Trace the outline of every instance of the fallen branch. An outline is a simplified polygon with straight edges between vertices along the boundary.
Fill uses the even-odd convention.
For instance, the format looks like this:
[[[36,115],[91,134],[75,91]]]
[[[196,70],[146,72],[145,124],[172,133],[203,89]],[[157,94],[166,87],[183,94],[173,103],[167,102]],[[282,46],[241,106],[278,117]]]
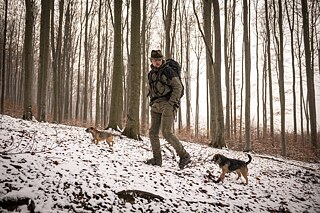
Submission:
[[[132,204],[135,203],[135,198],[138,197],[143,198],[148,200],[148,201],[157,199],[161,201],[161,203],[164,199],[164,198],[158,195],[156,195],[152,193],[144,191],[138,190],[122,190],[124,191],[116,192],[116,193],[120,199],[122,199]]]

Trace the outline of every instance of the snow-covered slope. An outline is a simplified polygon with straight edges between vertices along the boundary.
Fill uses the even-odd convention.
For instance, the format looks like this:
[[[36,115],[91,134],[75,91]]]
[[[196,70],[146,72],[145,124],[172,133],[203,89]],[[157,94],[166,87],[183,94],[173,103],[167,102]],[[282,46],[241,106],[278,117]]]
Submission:
[[[162,140],[163,154],[163,167],[145,165],[143,161],[151,157],[150,143],[146,137],[142,141],[137,141],[125,138],[117,138],[113,151],[104,143],[97,145],[91,143],[91,135],[85,132],[85,128],[21,120],[0,114],[0,212],[29,212],[28,207],[36,212],[286,212],[320,212],[320,165],[252,154],[253,160],[248,166],[249,170],[249,182],[247,186],[243,185],[243,179],[236,180],[237,175],[232,173],[226,176],[224,183],[215,183],[207,177],[208,170],[217,178],[220,173],[220,169],[210,161],[215,153],[220,153],[232,158],[236,158],[247,161],[246,153],[215,149],[202,145],[187,142],[183,143],[192,156],[193,163],[182,171],[178,167],[178,159],[172,149],[166,142]]]

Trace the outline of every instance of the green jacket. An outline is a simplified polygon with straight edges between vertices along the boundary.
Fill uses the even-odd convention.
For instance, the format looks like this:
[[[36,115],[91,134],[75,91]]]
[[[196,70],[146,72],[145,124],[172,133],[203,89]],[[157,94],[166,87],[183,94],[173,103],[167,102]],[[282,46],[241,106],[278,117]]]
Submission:
[[[151,64],[151,69],[149,73],[148,74],[149,88],[150,106],[152,106],[154,102],[155,103],[159,102],[166,101],[171,105],[179,108],[181,95],[183,87],[181,84],[178,74],[173,70],[164,62],[159,68],[153,67]]]

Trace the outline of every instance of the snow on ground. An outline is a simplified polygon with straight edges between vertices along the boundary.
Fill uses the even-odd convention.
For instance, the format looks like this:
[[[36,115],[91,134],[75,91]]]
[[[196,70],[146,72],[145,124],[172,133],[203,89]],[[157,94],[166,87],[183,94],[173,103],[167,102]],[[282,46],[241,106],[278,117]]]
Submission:
[[[85,132],[85,128],[16,119],[5,115],[0,115],[0,212],[29,212],[28,208],[33,209],[37,212],[320,212],[320,163],[313,164],[268,156],[263,156],[252,153],[253,161],[248,165],[249,171],[249,184],[245,187],[243,179],[236,180],[237,175],[232,173],[227,176],[223,183],[214,183],[208,176],[208,170],[217,178],[220,174],[220,168],[210,161],[216,152],[229,157],[248,161],[245,153],[228,150],[221,150],[202,145],[186,142],[182,142],[193,158],[193,163],[182,171],[178,167],[178,161],[171,147],[166,142],[162,140],[163,154],[163,167],[145,165],[143,161],[153,156],[148,138],[138,141],[125,138],[115,138],[116,143],[112,151],[105,142],[98,145],[91,143],[91,135]]]

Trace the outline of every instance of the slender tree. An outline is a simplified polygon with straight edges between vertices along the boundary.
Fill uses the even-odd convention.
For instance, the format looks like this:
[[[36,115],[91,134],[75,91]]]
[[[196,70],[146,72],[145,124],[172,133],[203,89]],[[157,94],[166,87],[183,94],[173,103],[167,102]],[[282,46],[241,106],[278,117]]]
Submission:
[[[286,156],[286,140],[285,135],[286,131],[285,126],[285,100],[284,81],[284,67],[283,62],[284,64],[283,53],[283,21],[282,16],[283,18],[282,11],[282,1],[278,0],[279,10],[278,27],[279,25],[279,51],[278,58],[279,64],[278,62],[279,68],[279,88],[281,111],[281,152],[283,156]]]
[[[184,71],[185,85],[186,109],[186,128],[187,132],[191,132],[191,82],[190,61],[190,46],[191,40],[190,36],[191,22],[188,17],[190,17],[187,10],[185,2],[182,2],[183,6],[179,8],[181,9],[179,10],[180,22],[180,44],[181,60],[180,60],[182,65],[183,61],[183,51],[185,48],[185,62],[183,68]],[[181,112],[181,108],[180,106],[180,110]]]
[[[197,37],[196,39],[194,51],[195,55],[196,55],[197,63],[196,74],[197,72],[196,83],[196,100],[195,104],[196,108],[195,113],[195,137],[198,137],[199,135],[199,108],[200,84],[200,63],[201,55],[203,47],[201,44],[200,39]]]
[[[162,5],[163,9],[163,18],[165,29],[165,55],[167,58],[171,58],[172,57],[171,46],[171,42],[170,35],[171,31],[172,15],[173,4],[173,0],[168,0],[164,6],[164,4]],[[166,13],[165,11],[166,9]]]
[[[250,41],[249,36],[250,38],[249,23],[248,16],[250,9],[248,9],[247,0],[244,0],[243,3],[244,31],[243,35],[244,37],[244,45],[245,51],[244,49],[245,59],[245,110],[245,134],[246,142],[245,146],[244,151],[251,151],[251,136],[250,138],[251,130],[250,119],[251,113],[250,109],[251,97],[251,90],[250,92],[251,84],[250,80],[251,74],[250,43]]]
[[[102,15],[101,17],[102,7],[102,0],[99,1],[98,18],[98,32],[97,36],[98,41],[97,50],[97,70],[96,89],[96,111],[95,122],[97,127],[101,122],[100,121],[101,117],[100,112],[101,114],[100,108],[101,108],[100,104],[100,100],[101,92],[100,93],[101,85],[101,69],[100,65],[101,57],[101,48],[100,46],[101,40],[100,36],[101,32],[101,21]]]
[[[142,13],[141,34],[141,47],[142,55],[141,53],[142,59],[142,74],[141,93],[142,91],[141,100],[142,100],[141,107],[141,130],[142,134],[146,134],[147,132],[147,128],[148,124],[147,119],[148,108],[147,103],[147,74],[147,70],[146,42],[146,38],[147,18],[147,2],[146,0],[142,0]]]
[[[225,76],[226,96],[226,118],[225,123],[226,123],[225,127],[226,135],[226,140],[228,141],[230,138],[230,79],[229,60],[228,52],[229,40],[229,24],[228,9],[229,9],[227,0],[225,0],[224,5],[224,20],[225,18],[224,25],[224,56]]]
[[[287,18],[289,26],[290,34],[291,54],[292,77],[293,81],[292,85],[292,89],[293,107],[293,114],[294,134],[294,140],[297,141],[297,109],[296,90],[296,72],[295,63],[294,48],[295,50],[294,43],[294,36],[295,16],[295,0],[292,0],[292,14],[290,17],[288,5],[288,1],[286,0],[285,1],[285,3]]]
[[[224,138],[224,117],[222,100],[221,81],[221,36],[220,31],[221,33],[220,24],[220,14],[219,1],[217,0],[212,0],[214,15],[214,30],[215,34],[214,45],[215,45],[214,52],[214,85],[215,93],[214,97],[216,114],[216,124],[215,128],[216,133],[214,136],[214,141],[211,141],[211,145],[216,148],[222,148],[226,146]]]
[[[131,79],[129,91],[129,105],[127,119],[127,124],[123,134],[130,138],[136,139],[137,140],[141,140],[140,135],[139,109],[140,99],[141,72],[141,56],[140,33],[140,0],[131,1],[131,6],[132,10],[131,15],[131,40],[130,45],[131,43],[130,52],[131,50],[130,56],[131,58],[130,63]]]
[[[52,58],[53,76],[53,120],[57,122],[61,122],[61,101],[62,103],[61,96],[61,89],[62,91],[60,79],[61,73],[60,75],[61,69],[61,59],[62,55],[61,51],[62,47],[62,30],[63,18],[64,0],[59,1],[59,22],[56,41],[55,39],[55,35],[54,8],[54,0],[52,0],[51,3],[51,46],[52,54],[53,60]]]
[[[260,88],[259,79],[259,42],[258,44],[259,40],[258,21],[258,1],[256,1],[255,6],[255,12],[256,32],[256,75],[257,79],[256,81],[257,87],[256,85],[257,91],[256,90],[257,98],[257,122],[256,126],[257,130],[257,139],[259,139],[260,135],[260,91],[259,86]]]
[[[2,76],[1,77],[1,86],[2,84],[1,90],[0,109],[0,113],[4,113],[4,108],[5,84],[5,74],[6,68],[5,64],[6,56],[6,45],[7,29],[8,11],[8,0],[5,0],[5,17],[4,26],[3,41],[3,45],[2,62],[2,67],[0,67]],[[26,9],[27,7],[27,1],[26,3]],[[26,19],[27,21],[27,17],[26,15]],[[30,3],[29,1],[28,3]]]
[[[237,136],[237,98],[236,93],[237,95],[236,82],[236,70],[235,72],[236,67],[235,52],[235,19],[236,13],[235,15],[236,5],[236,0],[233,0],[232,13],[232,20],[231,39],[231,45],[232,57],[231,55],[232,61],[232,78],[233,96],[233,138],[236,138]]]
[[[26,8],[26,18],[25,27],[24,48],[24,82],[25,80],[24,87],[24,108],[23,119],[30,120],[32,119],[32,100],[33,92],[32,94],[33,72],[33,40],[34,18],[34,1],[32,0],[25,0]]]
[[[48,73],[49,51],[49,41],[50,19],[50,11],[51,1],[41,0],[41,15],[40,38],[40,51],[39,62],[38,85],[38,93],[37,97],[38,105],[38,117],[39,121],[46,121],[47,117],[47,87]]]
[[[86,4],[85,23],[85,37],[84,41],[85,57],[85,64],[84,83],[84,90],[83,92],[84,96],[83,105],[84,103],[83,110],[83,119],[84,123],[86,123],[88,119],[88,108],[89,106],[88,101],[88,96],[89,88],[88,90],[89,71],[89,66],[90,68],[89,61],[89,53],[88,34],[88,30],[89,12],[89,2],[90,1],[86,0]]]
[[[317,132],[316,111],[315,99],[314,82],[314,75],[313,70],[311,67],[311,54],[310,49],[309,28],[309,24],[308,5],[306,0],[301,0],[302,7],[303,27],[304,44],[305,48],[305,61],[306,65],[307,83],[307,89],[308,93],[307,94],[309,105],[310,116],[311,138],[311,142],[314,148],[318,149],[317,136]]]
[[[64,87],[63,95],[64,97],[63,105],[64,113],[63,111],[63,116],[65,120],[69,120],[71,116],[70,108],[69,108],[71,104],[70,99],[70,95],[71,91],[72,81],[70,80],[72,76],[71,75],[71,53],[72,49],[71,28],[72,23],[71,22],[71,2],[68,2],[65,17],[65,30],[64,36],[63,61],[65,73],[65,78],[63,87]]]
[[[211,141],[213,144],[213,136],[215,136],[215,131],[216,119],[214,105],[214,86],[213,63],[212,47],[211,36],[212,38],[211,29],[211,14],[212,4],[211,0],[203,0],[203,30],[202,30],[199,18],[197,14],[195,3],[195,0],[193,0],[193,9],[197,22],[198,28],[200,32],[206,48],[206,71],[207,81],[206,85],[207,89],[206,91],[207,93],[207,97],[211,97],[207,100],[207,107],[208,111],[207,116],[207,137],[212,137],[212,141]]]
[[[103,126],[107,126],[108,123],[109,113],[110,100],[109,96],[110,78],[109,76],[110,72],[109,73],[110,68],[109,57],[110,59],[111,52],[109,49],[110,46],[109,43],[111,39],[109,41],[109,17],[110,13],[112,17],[112,13],[111,10],[109,14],[109,10],[110,8],[110,4],[105,4],[105,21],[106,19],[105,34],[104,45],[103,74],[102,86],[101,86],[104,91],[102,96],[101,97],[101,104],[103,107],[102,114],[101,112],[103,122]]]
[[[114,50],[113,74],[112,83],[112,92],[111,97],[110,116],[109,123],[108,127],[115,129],[118,127],[122,127],[121,119],[122,109],[122,72],[123,74],[122,67],[122,37],[121,26],[122,0],[114,1]]]
[[[269,91],[269,105],[270,109],[269,116],[270,124],[269,129],[270,127],[270,133],[272,142],[272,146],[274,146],[274,130],[273,111],[273,89],[272,78],[271,59],[271,43],[270,36],[269,17],[269,9],[268,0],[265,0],[265,14],[266,26],[266,30],[267,54],[267,67],[268,73]]]
[[[305,141],[304,132],[304,92],[303,87],[304,87],[303,83],[302,64],[302,57],[303,57],[301,48],[302,44],[302,37],[299,24],[299,16],[297,16],[296,27],[296,36],[297,40],[296,45],[297,52],[296,55],[297,63],[299,70],[299,80],[300,96],[299,100],[300,116],[300,133],[303,140],[304,141]]]
[[[78,58],[77,75],[77,82],[76,99],[76,108],[75,117],[76,119],[80,119],[81,117],[80,111],[81,113],[80,105],[81,99],[80,95],[81,77],[81,55],[82,49],[80,44],[79,49]],[[81,44],[82,40],[82,23],[80,27],[79,43]]]
[[[265,139],[267,134],[267,88],[267,67],[266,58],[267,58],[265,36],[263,38],[264,45],[263,46],[263,60],[264,58],[263,65],[263,69],[262,80],[262,96],[263,120],[263,131],[262,135],[263,139]]]

